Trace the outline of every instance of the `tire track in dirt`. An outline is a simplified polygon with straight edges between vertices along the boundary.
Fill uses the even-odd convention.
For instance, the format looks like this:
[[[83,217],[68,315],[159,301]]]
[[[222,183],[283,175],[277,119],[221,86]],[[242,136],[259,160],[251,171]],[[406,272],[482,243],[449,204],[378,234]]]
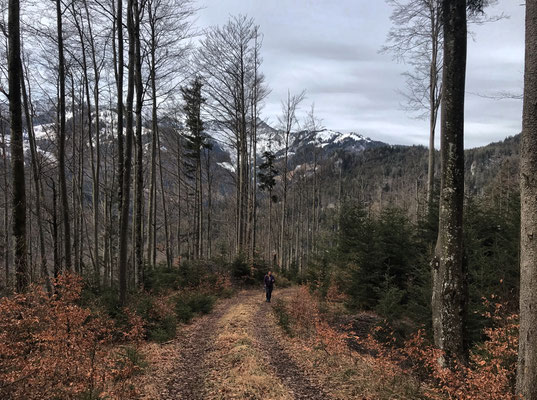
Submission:
[[[165,385],[165,389],[160,398],[163,400],[204,400],[204,383],[207,375],[208,367],[205,363],[205,356],[211,348],[212,340],[215,334],[214,329],[219,319],[235,304],[244,300],[244,294],[240,294],[217,305],[213,312],[196,320],[185,328],[179,333],[179,337],[174,341],[174,349],[176,352],[176,358],[174,368],[169,372],[168,380]]]
[[[253,322],[254,328],[254,334],[266,360],[273,369],[275,374],[289,389],[290,393],[298,400],[320,400],[331,399],[323,390],[323,389],[312,381],[306,372],[298,366],[287,352],[284,347],[276,338],[275,332],[277,328],[272,312],[271,304],[259,301]]]

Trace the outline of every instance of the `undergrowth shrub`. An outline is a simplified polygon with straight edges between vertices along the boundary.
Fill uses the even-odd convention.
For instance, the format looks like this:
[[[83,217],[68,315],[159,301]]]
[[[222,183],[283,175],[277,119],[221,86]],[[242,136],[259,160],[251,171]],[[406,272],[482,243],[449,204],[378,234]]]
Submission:
[[[290,317],[284,302],[280,299],[277,299],[273,304],[272,309],[276,316],[279,325],[289,336],[293,336],[293,332],[291,329],[290,321]]]
[[[173,339],[176,333],[177,319],[173,311],[173,307],[169,298],[165,296],[151,296],[146,292],[141,292],[134,298],[131,306],[135,311],[143,319],[146,330],[146,336],[149,340],[161,343]]]
[[[453,369],[444,368],[439,362],[443,357],[443,352],[432,345],[423,330],[419,331],[406,341],[402,347],[392,345],[398,341],[393,335],[391,340],[385,340],[381,342],[371,335],[366,339],[358,339],[366,348],[374,350],[377,355],[377,360],[387,360],[400,366],[408,366],[409,372],[431,385],[427,394],[428,398],[441,399],[505,400],[518,399],[514,394],[516,375],[518,340],[518,315],[503,311],[505,306],[500,303],[493,304],[489,301],[484,301],[486,308],[491,309],[483,316],[490,321],[491,326],[484,329],[483,335],[487,339],[471,348],[469,365],[456,364]]]
[[[518,342],[518,316],[512,313],[509,306],[489,300],[484,300],[484,317],[488,322],[488,326],[483,332],[484,341],[471,347],[469,365],[457,364],[453,370],[442,367],[439,363],[443,355],[441,351],[434,347],[422,329],[405,340],[397,331],[389,330],[389,325],[386,321],[364,337],[359,337],[348,329],[337,329],[330,325],[323,314],[319,312],[319,301],[303,286],[287,301],[276,301],[273,309],[280,325],[289,335],[306,343],[305,348],[325,354],[327,362],[332,357],[336,357],[337,361],[334,365],[352,365],[342,373],[348,379],[355,374],[348,372],[366,365],[370,372],[367,375],[368,387],[373,389],[373,398],[394,398],[394,393],[412,398],[471,400],[515,400],[514,390],[516,378],[516,373]],[[342,300],[335,292],[329,296]],[[360,346],[348,346],[351,342]],[[374,390],[383,391],[382,395]]]
[[[251,267],[243,255],[239,255],[232,262],[230,267],[232,276],[236,279],[243,284],[251,285],[251,284],[255,283]]]
[[[190,321],[194,316],[196,314],[207,314],[211,312],[216,300],[214,296],[205,293],[197,292],[186,292],[178,294],[175,298],[175,312],[179,321],[186,323]]]
[[[123,331],[117,332],[113,322],[106,314],[81,306],[82,280],[77,276],[66,274],[58,278],[54,283],[54,294],[50,297],[40,286],[34,286],[26,293],[0,299],[0,398],[43,399],[85,398],[92,399],[106,396],[118,398],[129,398],[133,396],[129,379],[140,367],[127,357],[121,363],[117,364],[118,356],[109,350],[115,336],[125,343],[137,344],[144,335],[142,318],[126,310],[126,323]]]

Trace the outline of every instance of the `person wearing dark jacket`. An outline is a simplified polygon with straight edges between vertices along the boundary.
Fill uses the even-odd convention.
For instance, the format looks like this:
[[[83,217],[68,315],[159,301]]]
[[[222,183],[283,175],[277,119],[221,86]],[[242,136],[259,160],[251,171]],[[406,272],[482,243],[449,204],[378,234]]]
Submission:
[[[268,271],[264,278],[264,283],[266,294],[266,302],[270,302],[271,300],[271,295],[273,290],[275,279],[271,271]]]

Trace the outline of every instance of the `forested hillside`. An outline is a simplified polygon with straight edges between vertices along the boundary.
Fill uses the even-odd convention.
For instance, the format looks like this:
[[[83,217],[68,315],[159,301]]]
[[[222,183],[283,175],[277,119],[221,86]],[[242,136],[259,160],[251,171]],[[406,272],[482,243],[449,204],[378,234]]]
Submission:
[[[491,26],[508,19],[495,0],[413,0],[377,2],[342,1],[342,7],[316,2],[253,2],[240,5],[257,16],[229,12],[240,6],[229,0],[203,4],[195,0],[57,0],[47,3],[13,0],[0,0],[0,359],[0,399],[416,399],[537,400],[537,249],[533,238],[537,217],[537,139],[536,102],[537,0],[526,1],[526,52],[522,133],[511,131],[512,108],[490,107],[486,100],[519,102],[521,96],[502,90],[503,54],[468,46],[473,27]],[[499,92],[493,95],[470,92],[471,84],[488,88],[489,67]],[[405,100],[403,125],[393,109],[393,92]],[[487,59],[487,68],[475,69],[472,51]],[[393,76],[397,62],[409,69],[397,81]],[[361,34],[349,45],[348,30],[359,25]],[[262,27],[256,19],[270,16],[278,23]],[[316,21],[333,13],[341,20],[329,24]],[[490,133],[506,139],[489,144],[482,138]],[[385,26],[381,47],[376,41],[377,25]],[[465,148],[465,139],[474,138],[482,147]],[[293,13],[299,3],[312,12]],[[425,125],[410,122],[413,115],[426,120]],[[504,27],[497,43],[507,42]],[[311,41],[315,33],[331,39]]]

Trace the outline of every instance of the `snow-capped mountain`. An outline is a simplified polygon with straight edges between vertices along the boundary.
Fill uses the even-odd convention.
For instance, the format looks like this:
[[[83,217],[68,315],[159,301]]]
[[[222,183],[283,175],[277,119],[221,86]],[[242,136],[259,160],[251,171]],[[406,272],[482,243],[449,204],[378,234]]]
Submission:
[[[338,152],[359,153],[367,149],[387,145],[384,143],[375,141],[358,133],[352,132],[341,132],[325,129],[316,131],[304,130],[290,133],[288,155],[290,163],[296,165],[311,161],[316,156],[324,158]],[[233,136],[215,123],[207,123],[206,132],[220,156],[219,165],[228,170],[234,171],[236,155],[235,142]],[[285,143],[284,132],[274,128],[261,120],[258,125],[257,138],[257,157],[260,158],[265,151],[269,150],[276,154],[277,158],[284,157]]]
[[[291,133],[289,138],[288,161],[290,167],[294,168],[300,165],[311,163],[315,157],[319,159],[326,159],[337,153],[351,153],[356,154],[368,149],[386,145],[381,142],[374,141],[355,132],[340,132],[333,130],[324,129],[316,131],[304,130]],[[228,172],[235,173],[236,167],[236,148],[234,135],[217,122],[208,120],[205,124],[205,132],[213,146],[211,154],[211,162],[216,167]],[[274,153],[279,160],[283,159],[285,147],[285,137],[283,131],[272,127],[263,121],[259,119],[257,133],[257,157],[260,164],[263,153],[268,150]],[[55,147],[54,143],[56,126],[55,122],[40,117],[34,128],[38,150],[42,156],[50,162],[55,163]],[[116,115],[114,111],[105,109],[100,111],[101,146],[112,145],[116,139],[115,125]],[[161,134],[165,136],[170,132],[182,128],[163,119],[160,123],[162,129]],[[150,128],[143,126],[144,149],[148,151],[150,143]],[[166,146],[169,141],[162,137],[161,150],[167,152]],[[71,126],[72,114],[67,116],[68,128]],[[92,123],[96,124],[96,118],[92,115]],[[29,150],[26,137],[26,149]]]

